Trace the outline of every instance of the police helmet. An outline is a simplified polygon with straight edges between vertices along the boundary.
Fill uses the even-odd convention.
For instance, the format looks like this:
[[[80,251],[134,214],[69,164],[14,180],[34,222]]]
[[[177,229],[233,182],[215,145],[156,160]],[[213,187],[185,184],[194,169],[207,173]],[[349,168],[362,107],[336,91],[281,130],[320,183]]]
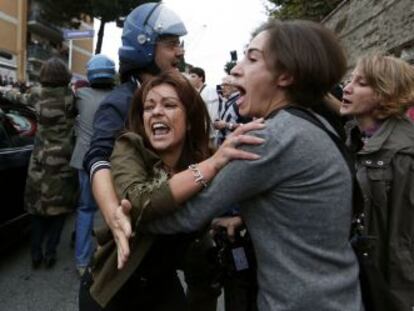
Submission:
[[[135,8],[127,17],[124,24],[122,39],[122,45],[119,51],[119,58],[120,62],[125,62],[137,68],[144,68],[150,64],[154,59],[155,49],[155,44],[160,36],[165,35],[182,36],[188,33],[184,24],[177,14],[161,3],[146,3]]]
[[[114,79],[115,73],[115,63],[110,58],[106,56],[101,54],[97,54],[92,57],[87,64],[86,69],[87,67],[87,77],[89,82],[92,83],[98,79]]]

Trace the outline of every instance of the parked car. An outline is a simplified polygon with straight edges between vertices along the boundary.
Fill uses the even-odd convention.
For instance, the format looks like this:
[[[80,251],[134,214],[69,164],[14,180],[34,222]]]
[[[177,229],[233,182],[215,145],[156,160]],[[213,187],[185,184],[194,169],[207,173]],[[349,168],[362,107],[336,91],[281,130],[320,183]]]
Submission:
[[[29,215],[25,212],[23,203],[26,178],[30,156],[33,149],[34,135],[36,128],[36,117],[34,111],[28,106],[21,104],[11,102],[0,96],[0,196],[1,200],[0,225],[0,251],[5,250],[22,236],[28,232],[30,223],[29,219]]]

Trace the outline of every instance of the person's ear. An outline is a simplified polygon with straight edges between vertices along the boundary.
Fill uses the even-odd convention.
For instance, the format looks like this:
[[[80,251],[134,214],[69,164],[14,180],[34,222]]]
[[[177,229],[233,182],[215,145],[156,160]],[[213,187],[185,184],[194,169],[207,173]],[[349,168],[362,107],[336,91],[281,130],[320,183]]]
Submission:
[[[286,87],[292,84],[294,80],[293,76],[291,74],[287,73],[281,73],[277,78],[277,86],[284,87]]]

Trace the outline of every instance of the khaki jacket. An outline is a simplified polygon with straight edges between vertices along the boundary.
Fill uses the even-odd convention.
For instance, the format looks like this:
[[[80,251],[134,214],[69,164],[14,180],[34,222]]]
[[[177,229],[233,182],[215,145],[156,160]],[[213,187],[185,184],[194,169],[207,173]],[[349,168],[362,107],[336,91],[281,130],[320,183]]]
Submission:
[[[381,299],[386,306],[384,310],[411,310],[414,306],[414,125],[406,118],[401,119],[391,118],[386,120],[379,130],[367,142],[357,154],[357,177],[363,191],[365,211],[365,233],[371,237],[369,249],[369,257],[373,259],[373,264],[385,285],[377,299]],[[352,130],[352,137],[356,138],[357,128]],[[357,142],[355,138],[352,145],[356,146]]]
[[[117,256],[116,245],[111,232],[107,227],[97,231],[98,249],[93,258],[92,273],[94,282],[90,290],[93,297],[101,306],[105,306],[125,283],[138,267],[153,243],[156,236],[142,233],[138,231],[140,223],[145,222],[153,218],[172,212],[178,208],[171,193],[168,183],[168,176],[165,171],[161,169],[161,161],[157,155],[145,147],[142,139],[139,135],[132,133],[125,133],[117,139],[111,158],[111,169],[118,198],[127,198],[132,204],[131,218],[135,235],[130,241],[131,254],[123,270],[117,270]]]

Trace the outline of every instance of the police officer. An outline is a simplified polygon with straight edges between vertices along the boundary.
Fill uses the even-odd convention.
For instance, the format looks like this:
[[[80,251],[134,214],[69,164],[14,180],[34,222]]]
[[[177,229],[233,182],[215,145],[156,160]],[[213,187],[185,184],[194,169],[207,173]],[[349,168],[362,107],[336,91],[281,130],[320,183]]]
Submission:
[[[78,112],[77,120],[75,130],[77,136],[75,146],[71,160],[70,165],[78,170],[78,175],[80,187],[80,193],[77,211],[76,230],[75,259],[77,270],[82,277],[94,249],[92,238],[93,221],[97,207],[92,194],[88,175],[83,169],[82,163],[85,154],[89,147],[93,131],[93,121],[95,113],[102,101],[112,90],[114,85],[115,67],[115,62],[103,54],[99,54],[92,57],[87,64],[87,77],[90,86],[76,89],[75,94],[75,106]]]

